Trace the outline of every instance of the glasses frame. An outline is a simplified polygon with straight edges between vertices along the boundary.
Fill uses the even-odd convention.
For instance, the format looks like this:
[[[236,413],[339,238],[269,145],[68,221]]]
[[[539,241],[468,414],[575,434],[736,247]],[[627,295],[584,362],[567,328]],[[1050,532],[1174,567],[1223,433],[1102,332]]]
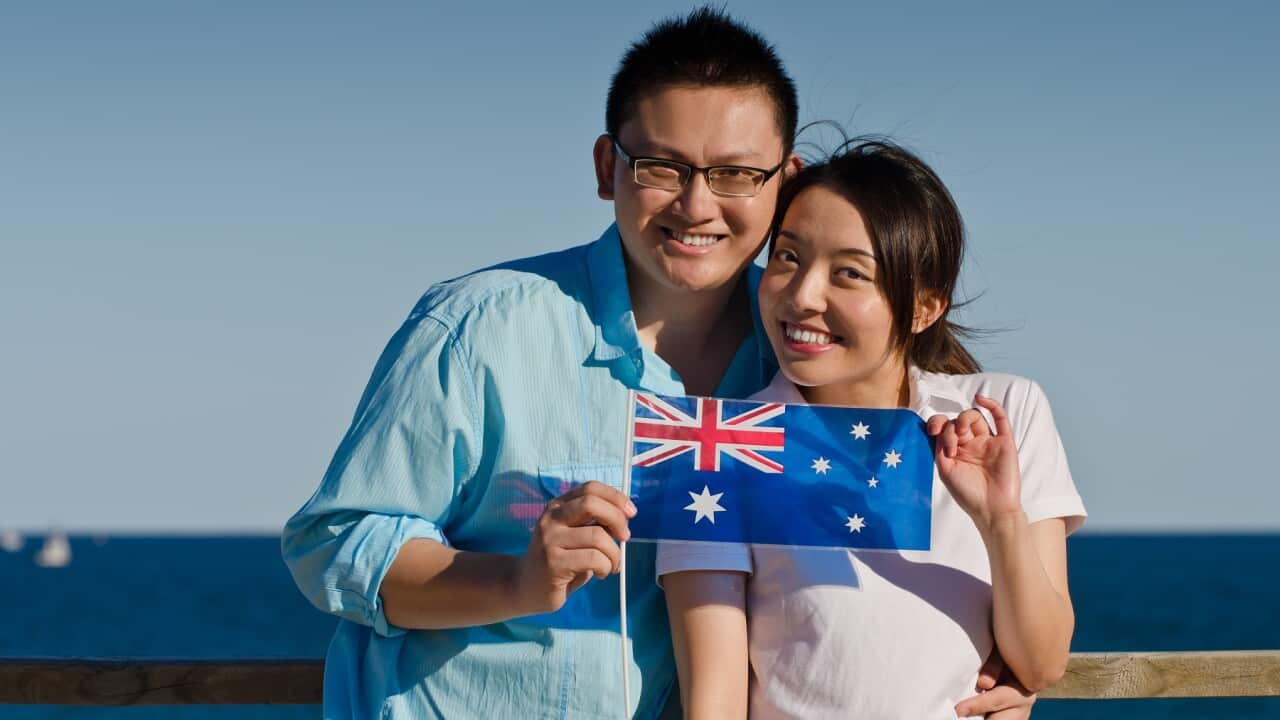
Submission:
[[[725,197],[755,197],[763,187],[785,164],[785,160],[770,169],[739,165],[717,165],[701,167],[668,158],[632,155],[622,147],[616,137],[609,136],[616,151],[632,170],[633,181],[644,187],[672,191],[683,190],[695,173],[703,176],[709,190],[714,194]],[[711,181],[711,173],[715,170],[744,170],[761,173],[762,177],[755,191],[749,194],[729,193],[719,191],[714,188]],[[671,188],[647,184],[638,179],[637,164],[643,161],[657,162],[685,169],[684,178],[679,187]]]

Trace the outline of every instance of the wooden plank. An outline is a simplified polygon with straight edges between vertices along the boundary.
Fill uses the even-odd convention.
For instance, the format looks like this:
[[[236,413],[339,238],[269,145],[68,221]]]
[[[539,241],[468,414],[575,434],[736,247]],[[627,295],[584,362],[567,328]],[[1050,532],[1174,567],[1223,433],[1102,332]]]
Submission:
[[[208,661],[174,660],[0,659],[0,704],[97,705],[317,704],[322,700],[322,660],[250,660]],[[1256,651],[1137,653],[1073,653],[1065,676],[1059,683],[1040,694],[1041,698],[1072,699],[1280,696],[1280,650]]]
[[[1044,698],[1109,699],[1134,698],[1170,698],[1280,696],[1280,650],[1260,651],[1218,651],[1143,653],[1073,653],[1063,679],[1039,695]]]
[[[90,705],[97,706],[134,705],[281,704],[314,704],[321,702],[323,666],[322,660],[241,660],[233,661],[0,659],[0,704]]]

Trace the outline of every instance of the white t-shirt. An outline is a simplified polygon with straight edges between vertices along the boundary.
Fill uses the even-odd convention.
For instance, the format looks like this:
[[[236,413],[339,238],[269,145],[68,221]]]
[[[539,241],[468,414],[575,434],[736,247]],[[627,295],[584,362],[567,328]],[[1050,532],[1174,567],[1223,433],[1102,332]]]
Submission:
[[[750,716],[755,720],[782,718],[955,719],[954,705],[974,694],[978,670],[993,648],[989,558],[975,525],[946,489],[934,469],[931,551],[857,551],[764,547],[729,544],[661,543],[657,560],[658,575],[687,570],[730,570],[748,572],[747,601],[750,667]],[[992,397],[1006,409],[1015,434],[1021,473],[1023,507],[1029,522],[1065,517],[1068,533],[1080,526],[1086,513],[1073,482],[1048,403],[1039,385],[1027,379],[1003,374],[944,375],[911,369],[911,409],[924,418],[940,413],[952,418],[974,406],[975,393]],[[779,372],[771,384],[751,399],[773,402],[804,403],[798,389]]]

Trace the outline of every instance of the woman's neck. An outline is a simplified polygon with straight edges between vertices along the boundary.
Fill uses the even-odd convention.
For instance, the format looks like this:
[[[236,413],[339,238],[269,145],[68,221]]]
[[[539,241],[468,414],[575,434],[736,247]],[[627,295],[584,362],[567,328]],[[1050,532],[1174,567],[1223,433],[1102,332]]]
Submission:
[[[809,404],[834,405],[869,408],[903,408],[911,406],[911,384],[905,361],[897,360],[880,367],[872,376],[818,386],[798,387],[801,394]]]

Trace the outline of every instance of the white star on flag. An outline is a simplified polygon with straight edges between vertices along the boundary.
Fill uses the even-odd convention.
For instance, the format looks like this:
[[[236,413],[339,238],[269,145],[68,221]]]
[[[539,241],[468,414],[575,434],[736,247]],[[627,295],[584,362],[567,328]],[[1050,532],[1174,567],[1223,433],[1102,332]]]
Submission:
[[[876,488],[879,481],[875,477],[872,477],[867,481],[867,485],[871,488]]]
[[[695,511],[695,524],[704,518],[710,519],[710,523],[715,524],[715,513],[726,509],[718,504],[718,500],[722,497],[724,493],[710,494],[708,486],[704,485],[704,489],[700,495],[689,490],[689,494],[694,501],[682,509]]]
[[[819,457],[813,461],[811,468],[818,474],[825,474],[831,469],[831,464],[829,460],[823,457]]]
[[[855,514],[848,518],[846,525],[851,533],[856,532],[860,533],[862,529],[866,526],[864,519],[855,513]]]
[[[870,427],[860,421],[852,427],[850,434],[854,435],[856,439],[862,440],[867,438],[870,433]]]
[[[902,462],[902,457],[896,450],[892,450],[885,454],[883,462],[891,468],[895,468]]]

